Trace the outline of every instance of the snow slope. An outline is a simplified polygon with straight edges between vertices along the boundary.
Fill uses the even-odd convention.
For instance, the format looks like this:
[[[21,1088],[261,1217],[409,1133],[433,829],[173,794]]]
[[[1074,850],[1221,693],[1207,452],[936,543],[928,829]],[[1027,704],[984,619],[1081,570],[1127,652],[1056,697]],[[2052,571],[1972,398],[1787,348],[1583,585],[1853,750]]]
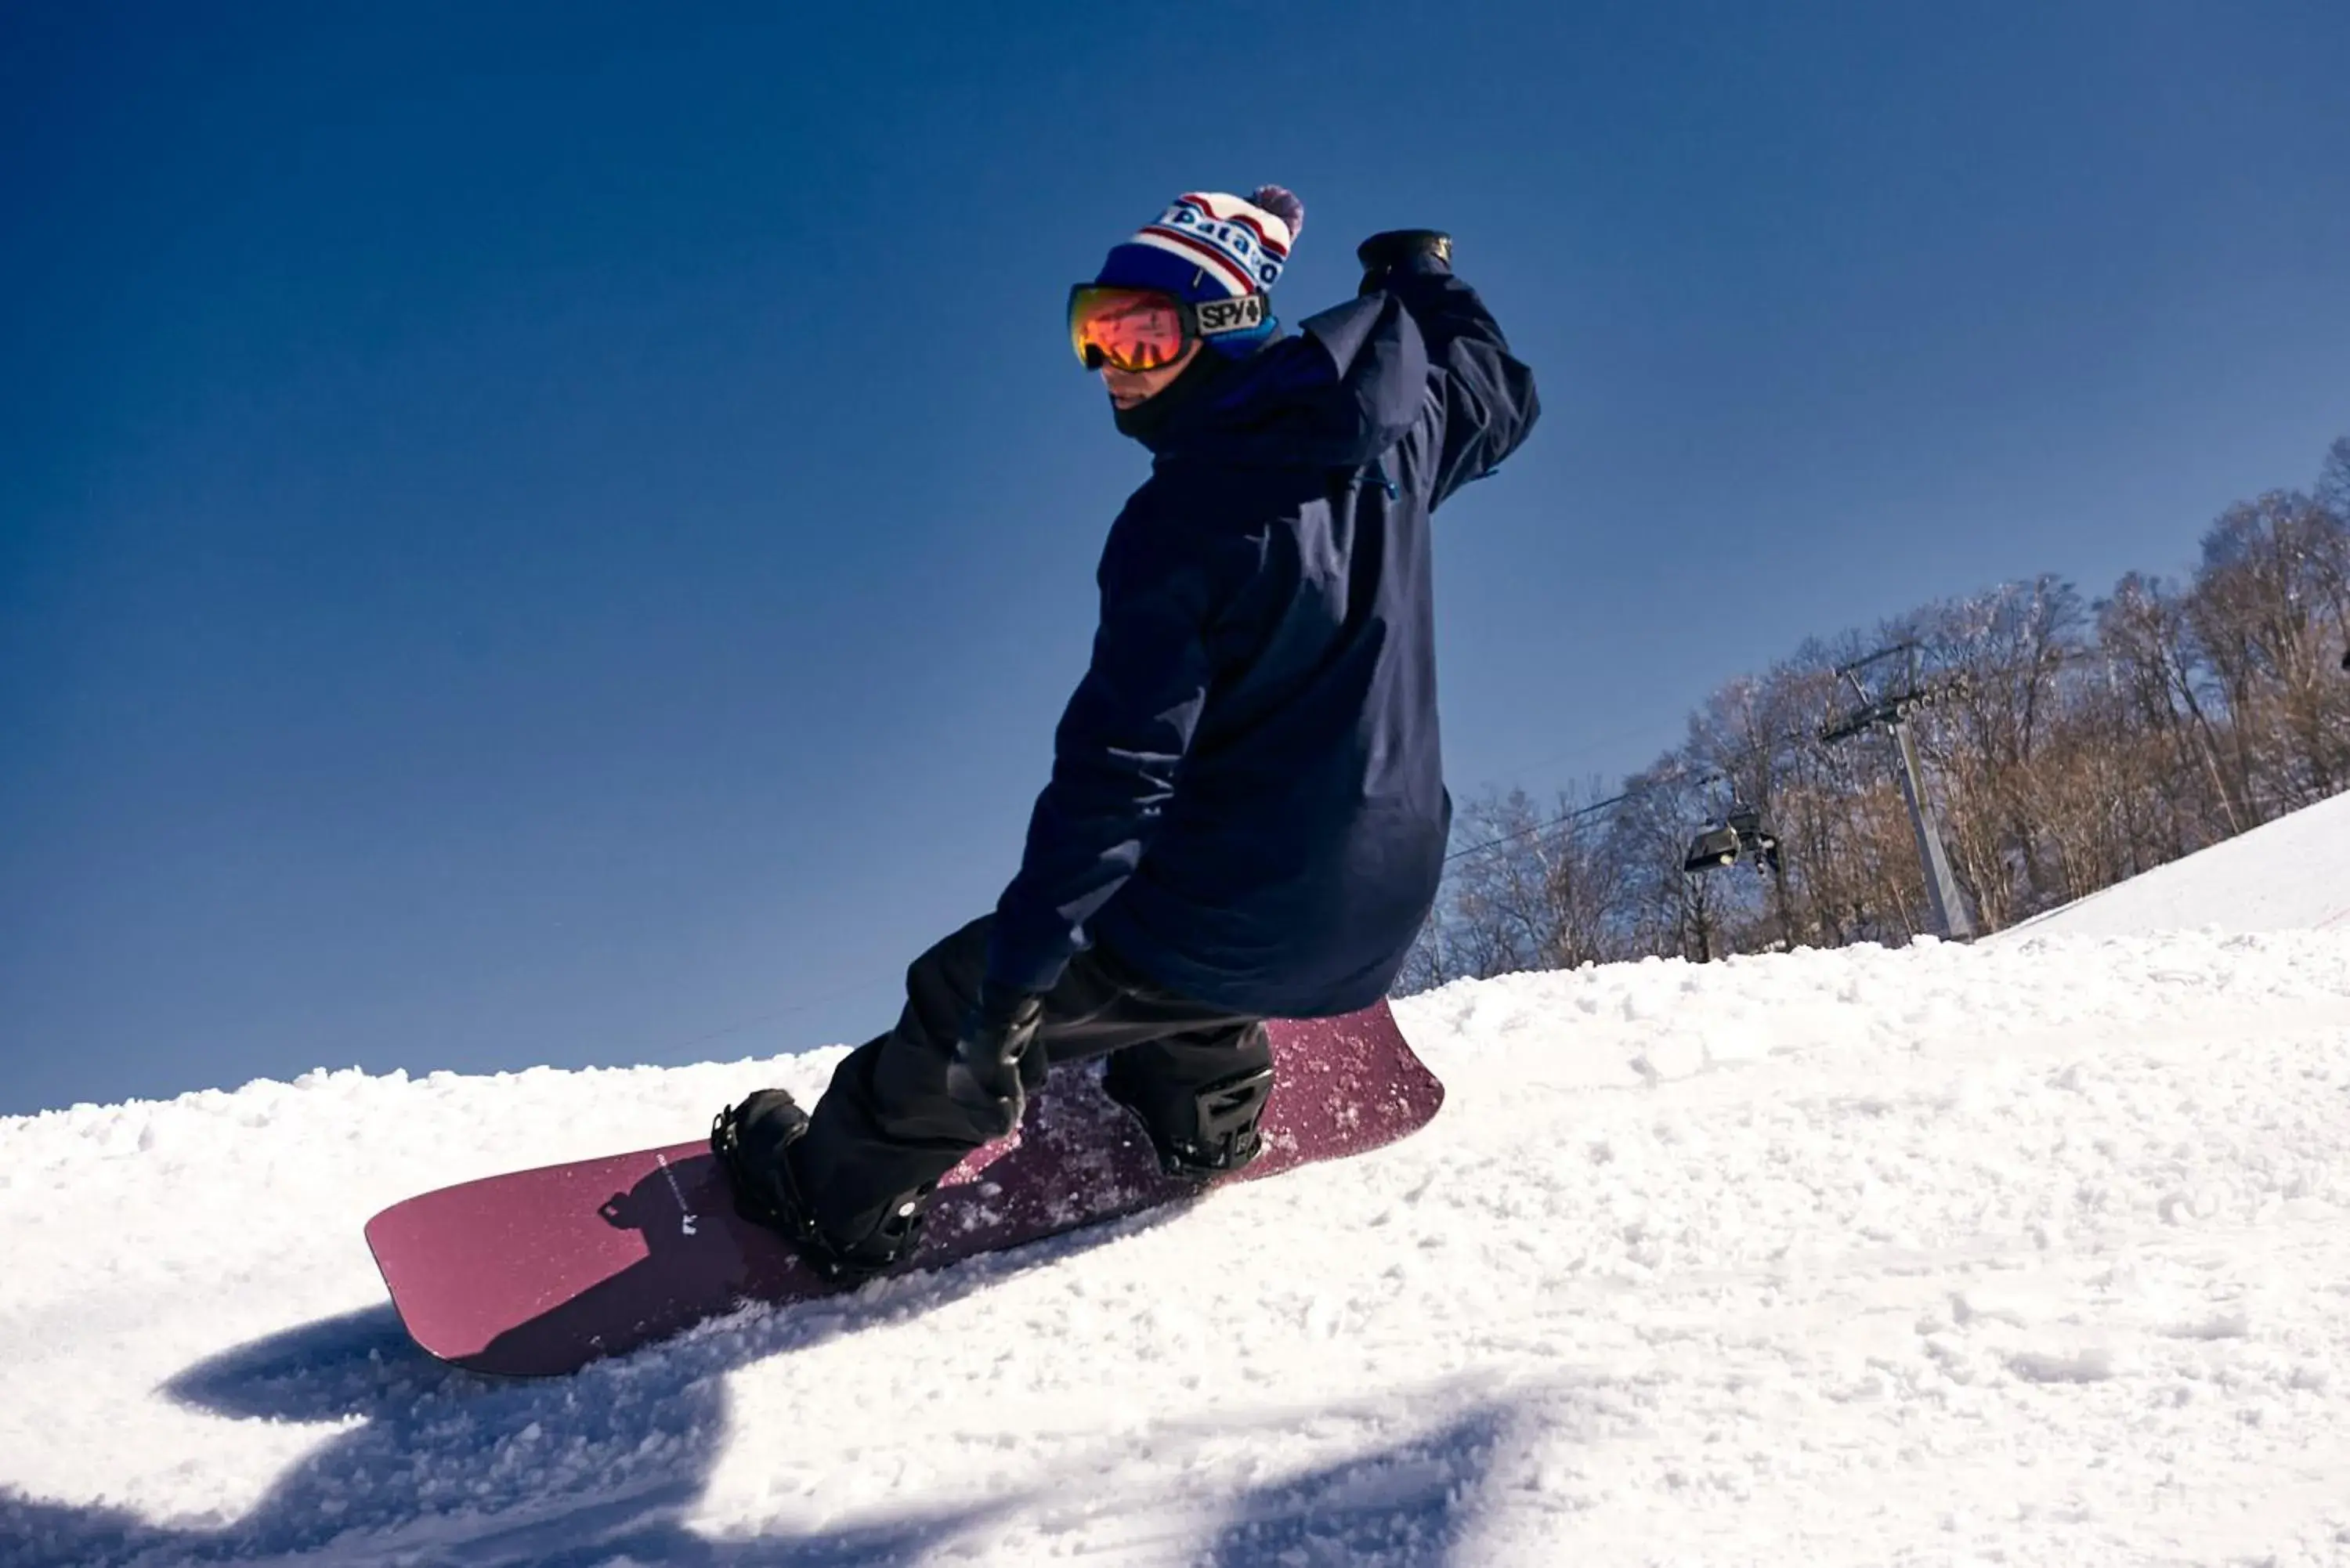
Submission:
[[[2350,928],[2350,793],[2345,793],[2011,928],[2011,931],[2043,935],[2111,936],[2206,927],[2235,931]]]
[[[440,1368],[410,1349],[383,1300],[359,1231],[369,1212],[414,1190],[502,1168],[671,1138],[753,1083],[816,1089],[837,1053],[678,1069],[380,1079],[352,1073],[0,1122],[0,1563],[174,1563],[204,1557],[346,1563],[1023,1563],[1055,1554],[1110,1563],[2350,1563],[2350,930],[1808,952],[1705,966],[1654,962],[1453,986],[1399,1010],[1452,1096],[1436,1125],[1392,1149],[941,1275],[884,1283],[845,1303],[741,1315],[564,1382],[498,1385]]]
[[[1245,1563],[2350,1563],[2350,925],[2338,913],[2350,801],[2334,802],[1983,945],[1797,953],[1700,966],[1654,961],[1453,986],[1398,1007],[1407,1033],[1451,1088],[1438,1122],[1400,1146],[1097,1231],[810,1307],[753,1310],[562,1382],[499,1385],[440,1367],[411,1349],[385,1302],[359,1232],[370,1212],[421,1189],[498,1170],[677,1139],[755,1084],[816,1091],[839,1051],[680,1069],[378,1077],[346,1071],[179,1098],[0,1119],[0,1565],[209,1562],[503,1564],[1108,1562]],[[2323,885],[2323,897],[2286,908],[2272,890]]]

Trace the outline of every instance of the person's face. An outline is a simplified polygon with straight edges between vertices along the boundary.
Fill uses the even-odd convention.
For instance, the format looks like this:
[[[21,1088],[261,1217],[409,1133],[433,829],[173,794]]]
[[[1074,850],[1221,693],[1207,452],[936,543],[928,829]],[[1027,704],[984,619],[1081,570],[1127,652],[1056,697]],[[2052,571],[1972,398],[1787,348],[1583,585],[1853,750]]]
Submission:
[[[1161,391],[1181,373],[1204,346],[1196,340],[1187,345],[1182,354],[1167,365],[1149,371],[1128,372],[1105,363],[1099,371],[1114,407],[1121,411],[1132,409]]]

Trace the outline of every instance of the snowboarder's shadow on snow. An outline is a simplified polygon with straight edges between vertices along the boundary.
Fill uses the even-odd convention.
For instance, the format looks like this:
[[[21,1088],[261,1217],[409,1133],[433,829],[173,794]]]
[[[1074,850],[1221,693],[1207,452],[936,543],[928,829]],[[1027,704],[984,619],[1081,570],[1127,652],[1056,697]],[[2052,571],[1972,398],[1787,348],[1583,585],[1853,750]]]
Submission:
[[[1433,1431],[1406,1438],[1366,1455],[1352,1455],[1304,1475],[1258,1487],[1233,1501],[1224,1527],[1187,1560],[1228,1568],[1313,1562],[1393,1562],[1436,1565],[1454,1561],[1478,1515],[1465,1501],[1502,1457],[1519,1447],[1519,1413],[1505,1401],[1482,1400]]]
[[[218,1531],[151,1525],[125,1511],[35,1502],[0,1489],[0,1568],[47,1568],[140,1560],[170,1562],[318,1551],[347,1532],[383,1532],[389,1547],[421,1524],[425,1561],[475,1564],[605,1563],[624,1555],[686,1564],[889,1563],[908,1560],[1027,1501],[1024,1495],[828,1532],[740,1542],[714,1542],[684,1528],[731,1430],[722,1377],[741,1366],[924,1314],[1028,1269],[1054,1264],[1170,1218],[1149,1213],[955,1266],[778,1310],[755,1310],[564,1377],[528,1380],[487,1377],[434,1361],[413,1345],[389,1303],[307,1324],[209,1357],[170,1379],[161,1391],[181,1405],[220,1417],[313,1423],[359,1421],[290,1468],[253,1511]]]
[[[723,1375],[764,1359],[920,1316],[1032,1268],[1064,1265],[1073,1255],[1175,1218],[1164,1209],[847,1294],[747,1314],[558,1379],[486,1377],[434,1361],[413,1345],[389,1303],[310,1323],[213,1355],[172,1378],[161,1391],[184,1407],[228,1418],[357,1424],[293,1465],[245,1516],[214,1531],[156,1526],[123,1511],[30,1502],[0,1490],[0,1568],[193,1560],[404,1547],[433,1563],[584,1565],[624,1559],[718,1565],[909,1563],[1064,1490],[1049,1475],[1017,1492],[941,1509],[916,1509],[841,1528],[729,1542],[687,1528],[731,1432]],[[1230,1499],[1221,1533],[1180,1543],[1180,1554],[1236,1568],[1307,1549],[1398,1550],[1418,1563],[1444,1562],[1470,1512],[1459,1500],[1506,1443],[1508,1407],[1488,1400],[1441,1428]],[[643,1210],[620,1196],[607,1218],[624,1226]]]

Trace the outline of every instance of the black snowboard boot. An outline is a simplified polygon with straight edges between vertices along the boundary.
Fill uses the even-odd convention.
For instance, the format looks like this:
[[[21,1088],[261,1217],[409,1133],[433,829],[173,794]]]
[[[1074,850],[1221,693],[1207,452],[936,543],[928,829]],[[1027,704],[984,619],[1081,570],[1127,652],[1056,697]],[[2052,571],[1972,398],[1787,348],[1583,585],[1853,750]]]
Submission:
[[[1111,1055],[1101,1081],[1106,1095],[1135,1116],[1149,1136],[1165,1173],[1181,1179],[1202,1183],[1243,1168],[1262,1153],[1263,1141],[1258,1124],[1272,1090],[1274,1071],[1270,1065],[1253,1065],[1202,1085],[1170,1085],[1134,1064],[1130,1052]]]
[[[745,1219],[780,1233],[800,1255],[827,1279],[851,1285],[894,1270],[910,1256],[920,1238],[922,1222],[935,1184],[928,1184],[890,1205],[869,1235],[844,1243],[827,1233],[816,1220],[795,1169],[791,1148],[808,1129],[808,1117],[785,1091],[772,1089],[756,1091],[737,1106],[723,1111],[714,1118],[710,1144],[734,1192],[738,1210]]]

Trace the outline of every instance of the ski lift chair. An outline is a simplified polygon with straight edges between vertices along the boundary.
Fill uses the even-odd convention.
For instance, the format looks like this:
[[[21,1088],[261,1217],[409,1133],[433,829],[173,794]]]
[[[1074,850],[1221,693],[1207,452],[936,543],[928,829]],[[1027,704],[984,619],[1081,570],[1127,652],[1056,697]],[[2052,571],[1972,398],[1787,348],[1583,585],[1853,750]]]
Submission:
[[[1733,802],[1722,818],[1709,822],[1691,841],[1684,859],[1684,871],[1699,873],[1731,867],[1743,856],[1753,858],[1761,870],[1776,871],[1779,860],[1779,845],[1774,834],[1763,824],[1758,807]]]
[[[1773,833],[1762,823],[1758,807],[1743,805],[1731,808],[1725,824],[1737,834],[1741,853],[1756,858],[1763,869],[1776,871],[1779,858],[1779,844]]]
[[[1739,831],[1728,822],[1708,823],[1692,840],[1685,855],[1684,870],[1692,873],[1706,872],[1732,865],[1738,857],[1742,846]]]

